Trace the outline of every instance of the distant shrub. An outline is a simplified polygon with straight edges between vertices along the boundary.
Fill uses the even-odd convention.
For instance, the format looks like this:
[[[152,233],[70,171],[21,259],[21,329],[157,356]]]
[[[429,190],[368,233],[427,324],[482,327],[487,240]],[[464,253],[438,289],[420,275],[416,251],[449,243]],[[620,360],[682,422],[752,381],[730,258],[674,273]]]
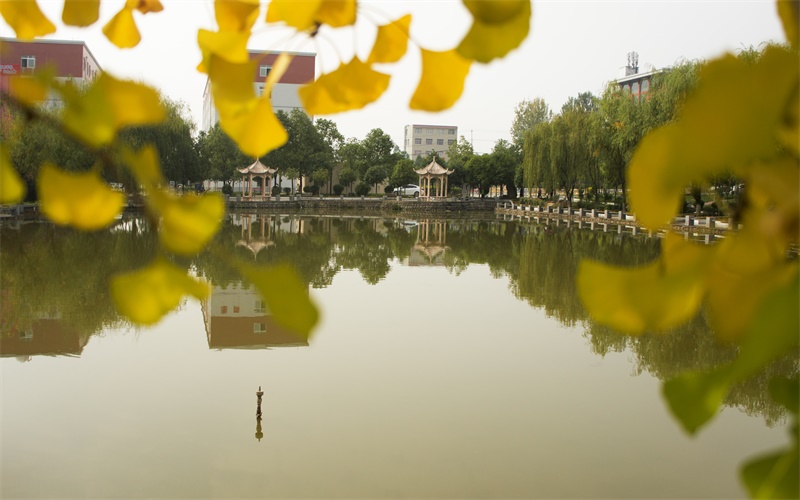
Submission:
[[[274,185],[271,189],[271,193],[273,196],[277,196],[281,194],[282,189],[280,186],[276,185]]]
[[[344,186],[340,185],[341,184],[337,184],[333,186],[333,191],[336,196],[337,196],[341,195],[344,190]]]
[[[370,189],[370,185],[367,184],[363,182],[359,182],[355,187],[355,191],[358,196],[365,196],[369,193]]]
[[[222,188],[222,193],[226,195],[233,195],[233,187],[229,184],[224,184]]]

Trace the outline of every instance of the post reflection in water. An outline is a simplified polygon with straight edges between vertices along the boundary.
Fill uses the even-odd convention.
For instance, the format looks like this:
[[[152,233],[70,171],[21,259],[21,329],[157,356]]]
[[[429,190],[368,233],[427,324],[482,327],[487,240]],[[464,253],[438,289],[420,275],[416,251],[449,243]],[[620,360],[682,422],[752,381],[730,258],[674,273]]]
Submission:
[[[730,449],[742,435],[756,443],[787,420],[785,411],[767,396],[770,376],[797,374],[798,359],[784,359],[732,390],[721,415],[729,429],[691,443],[669,419],[657,395],[658,383],[688,369],[704,369],[733,359],[737,348],[717,343],[702,315],[669,335],[625,337],[596,324],[584,312],[574,288],[579,261],[591,258],[618,265],[639,265],[652,261],[660,252],[657,239],[548,221],[505,221],[492,218],[434,218],[301,215],[255,213],[230,215],[215,240],[217,252],[204,252],[182,265],[211,284],[212,294],[201,303],[187,302],[154,329],[138,329],[116,314],[106,286],[112,274],[145,266],[158,251],[157,234],[145,219],[129,220],[110,231],[82,234],[43,224],[0,225],[0,346],[3,404],[2,497],[140,496],[415,497],[489,496],[493,497],[692,496],[742,496],[734,478],[736,464],[761,448]],[[291,263],[322,309],[323,321],[311,342],[280,327],[253,286],[236,273],[225,256],[261,266]],[[252,444],[252,393],[234,394],[230,387],[248,387],[269,380],[269,447]],[[64,420],[63,430],[47,426],[47,406],[34,396],[54,386]],[[262,386],[257,387],[255,439],[263,440]],[[699,464],[712,463],[715,476],[692,478]],[[127,453],[111,465],[107,458],[121,448]],[[42,441],[62,443],[42,453]],[[199,404],[205,408],[185,418],[185,411]],[[110,260],[86,258],[96,254],[116,256]],[[175,393],[199,402],[190,406]],[[175,433],[175,422],[190,422]]]

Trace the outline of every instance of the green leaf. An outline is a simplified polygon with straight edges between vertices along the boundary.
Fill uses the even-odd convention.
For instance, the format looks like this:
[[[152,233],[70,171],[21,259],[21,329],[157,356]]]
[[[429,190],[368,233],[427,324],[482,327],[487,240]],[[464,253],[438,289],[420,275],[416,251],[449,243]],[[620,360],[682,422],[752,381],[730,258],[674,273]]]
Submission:
[[[239,269],[244,276],[253,282],[270,309],[274,320],[280,325],[293,331],[307,339],[319,318],[318,310],[309,297],[308,286],[300,278],[292,266],[288,265],[283,265],[267,268],[258,268],[240,263]]]
[[[663,395],[667,401],[671,411],[688,433],[693,434],[716,415],[728,392],[730,375],[728,365],[711,372],[690,372],[684,373],[664,383],[663,388]]]
[[[738,358],[734,362],[734,371],[732,375],[738,379],[742,379],[751,375],[776,358],[788,352],[792,349],[797,349],[800,329],[800,280],[796,274],[794,279],[789,285],[778,289],[767,295],[751,320],[750,326],[744,336]]]
[[[743,341],[738,357],[730,364],[719,367],[712,371],[703,373],[694,372],[686,373],[666,382],[663,387],[663,393],[672,412],[690,434],[694,434],[697,430],[715,416],[731,385],[752,375],[772,361],[797,346],[800,327],[800,294],[797,279],[791,285],[775,291],[767,296],[753,318]]]
[[[762,499],[779,499],[798,498],[800,494],[800,488],[798,484],[798,471],[800,467],[798,460],[798,449],[795,441],[795,445],[786,450],[766,455],[746,463],[741,470],[741,477],[751,497]]]

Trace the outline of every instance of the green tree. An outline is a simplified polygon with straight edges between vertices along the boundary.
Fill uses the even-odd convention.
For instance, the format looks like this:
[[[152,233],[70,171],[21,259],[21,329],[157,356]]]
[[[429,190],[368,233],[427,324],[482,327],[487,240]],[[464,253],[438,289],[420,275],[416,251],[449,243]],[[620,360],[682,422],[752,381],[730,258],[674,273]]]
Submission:
[[[414,162],[409,159],[404,158],[396,162],[389,178],[389,182],[392,186],[396,187],[408,184],[414,183],[418,180],[418,176],[414,170]]]
[[[369,185],[373,185],[375,189],[375,193],[378,194],[378,184],[382,183],[388,176],[387,168],[383,165],[376,165],[369,168],[364,174],[362,178],[363,182]]]
[[[328,174],[329,195],[333,184],[333,171],[335,167],[341,163],[340,150],[345,142],[344,137],[339,131],[335,122],[331,120],[323,118],[319,118],[315,120],[315,126],[322,137],[327,147],[325,158],[325,163]]]
[[[535,128],[538,124],[547,122],[552,119],[552,112],[544,99],[538,97],[531,100],[525,99],[517,104],[514,111],[514,119],[512,123],[511,129],[512,143],[522,150],[527,132]]]

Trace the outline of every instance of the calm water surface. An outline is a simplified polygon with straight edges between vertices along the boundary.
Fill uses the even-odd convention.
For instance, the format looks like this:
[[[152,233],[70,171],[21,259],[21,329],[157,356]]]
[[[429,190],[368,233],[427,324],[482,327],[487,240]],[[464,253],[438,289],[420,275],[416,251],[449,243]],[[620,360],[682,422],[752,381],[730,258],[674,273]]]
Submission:
[[[498,220],[443,220],[231,215],[212,251],[180,264],[212,282],[214,294],[202,303],[189,299],[154,328],[136,328],[116,315],[106,289],[110,274],[142,265],[156,252],[155,235],[143,220],[126,220],[108,232],[80,235],[42,223],[0,227],[2,284],[0,353],[2,497],[557,497],[562,498],[741,497],[737,468],[744,459],[786,443],[785,417],[766,397],[766,375],[736,389],[715,421],[695,439],[687,437],[669,415],[659,395],[661,380],[684,368],[709,366],[732,358],[734,350],[714,343],[712,334],[701,318],[672,335],[627,339],[589,322],[575,295],[574,276],[581,257],[634,265],[654,258],[658,242],[643,237]],[[308,341],[278,328],[252,288],[229,269],[221,255],[267,264],[289,261],[297,266],[322,314],[321,324]],[[264,389],[263,419],[257,427],[255,391]],[[796,372],[797,359],[773,368],[775,373]]]

